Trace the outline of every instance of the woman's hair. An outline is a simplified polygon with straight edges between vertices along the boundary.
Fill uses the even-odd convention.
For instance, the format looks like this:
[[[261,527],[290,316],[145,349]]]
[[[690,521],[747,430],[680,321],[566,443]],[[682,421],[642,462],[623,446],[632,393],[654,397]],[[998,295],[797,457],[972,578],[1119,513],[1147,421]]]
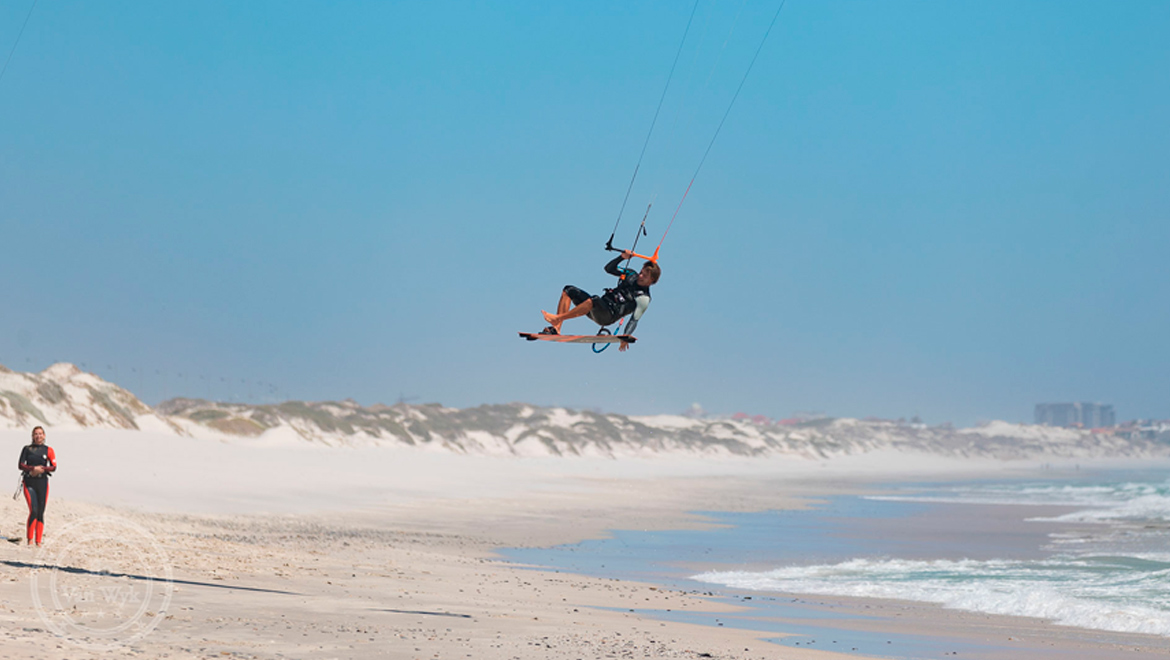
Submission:
[[[643,269],[648,271],[651,276],[651,284],[655,284],[659,280],[661,273],[661,269],[657,262],[653,261],[648,261],[643,265]]]

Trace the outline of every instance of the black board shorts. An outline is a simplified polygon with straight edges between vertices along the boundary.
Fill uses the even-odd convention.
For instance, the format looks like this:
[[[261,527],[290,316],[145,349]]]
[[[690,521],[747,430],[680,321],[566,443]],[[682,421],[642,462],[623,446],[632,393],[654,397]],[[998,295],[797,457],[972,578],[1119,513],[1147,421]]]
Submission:
[[[620,318],[612,307],[603,297],[591,295],[583,290],[572,285],[564,286],[563,292],[568,296],[575,306],[583,303],[587,300],[593,300],[592,310],[587,316],[603,327],[613,324]]]

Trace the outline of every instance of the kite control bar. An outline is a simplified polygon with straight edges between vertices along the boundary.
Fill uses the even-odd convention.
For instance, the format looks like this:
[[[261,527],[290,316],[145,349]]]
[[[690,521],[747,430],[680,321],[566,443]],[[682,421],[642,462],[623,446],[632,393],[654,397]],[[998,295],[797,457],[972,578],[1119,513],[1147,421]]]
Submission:
[[[653,256],[642,255],[632,251],[630,251],[632,257],[636,257],[657,263],[659,250],[656,248]],[[612,246],[612,237],[607,242],[605,248],[608,251],[624,252],[625,250]]]
[[[643,236],[647,235],[645,227],[646,219],[652,206],[652,203],[648,205],[635,238],[633,247],[629,251],[632,257],[638,257],[656,263],[658,259],[658,247],[655,251],[653,256],[642,255],[633,251],[637,246],[638,240]],[[607,251],[625,252],[625,250],[619,248],[615,248],[612,244],[614,237],[614,233],[613,232],[607,241],[605,247]]]

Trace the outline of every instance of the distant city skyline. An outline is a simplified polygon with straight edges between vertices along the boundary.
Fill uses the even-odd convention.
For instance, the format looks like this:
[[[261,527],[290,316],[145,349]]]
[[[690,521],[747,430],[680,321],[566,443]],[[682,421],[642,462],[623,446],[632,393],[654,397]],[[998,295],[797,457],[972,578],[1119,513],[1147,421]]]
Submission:
[[[1116,416],[1113,405],[1109,404],[1086,402],[1075,402],[1071,403],[1049,403],[1035,404],[1034,420],[1035,424],[1065,427],[1079,427],[1090,428],[1111,427],[1116,425]]]

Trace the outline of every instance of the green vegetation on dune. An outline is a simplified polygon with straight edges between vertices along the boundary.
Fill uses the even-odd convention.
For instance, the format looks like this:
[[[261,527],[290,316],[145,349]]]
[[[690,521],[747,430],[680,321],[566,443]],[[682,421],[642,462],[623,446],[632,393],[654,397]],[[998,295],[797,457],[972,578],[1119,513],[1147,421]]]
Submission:
[[[52,404],[60,403],[65,400],[67,396],[64,390],[58,383],[47,381],[39,384],[36,389],[37,393],[45,400]]]
[[[210,424],[212,422],[230,417],[230,413],[222,410],[214,409],[197,410],[187,415],[188,418],[198,422]]]
[[[174,401],[159,407],[225,433],[243,436],[259,435],[267,429],[286,426],[309,441],[337,444],[384,442],[441,447],[459,453],[551,454],[558,456],[620,456],[680,452],[689,454],[748,457],[778,455],[821,458],[864,453],[880,448],[931,452],[939,455],[1013,457],[1045,454],[1071,456],[1119,452],[1123,455],[1166,454],[1168,444],[1129,440],[1084,432],[1075,438],[1028,439],[1009,434],[990,436],[946,426],[928,427],[881,420],[813,419],[794,424],[736,418],[680,417],[664,422],[603,412],[546,408],[522,403],[490,404],[465,409],[448,408],[437,404],[361,406],[355,402],[289,402],[265,405],[232,404],[190,400]]]
[[[19,418],[25,416],[31,416],[38,420],[43,424],[48,425],[48,422],[41,410],[25,397],[18,393],[10,391],[0,392],[0,396],[8,400],[10,405]]]
[[[253,437],[261,435],[267,429],[263,426],[252,419],[239,417],[233,417],[226,419],[217,419],[209,421],[207,425],[222,432],[234,435],[241,435]]]
[[[127,428],[139,429],[134,419],[134,415],[111,399],[108,394],[91,387],[86,389],[88,389],[95,403],[104,408],[110,413],[122,421]]]
[[[354,432],[353,426],[345,421],[338,418],[330,412],[317,409],[303,402],[295,401],[278,404],[277,409],[286,416],[303,418],[312,422],[319,428],[327,432],[339,431],[351,436]]]

